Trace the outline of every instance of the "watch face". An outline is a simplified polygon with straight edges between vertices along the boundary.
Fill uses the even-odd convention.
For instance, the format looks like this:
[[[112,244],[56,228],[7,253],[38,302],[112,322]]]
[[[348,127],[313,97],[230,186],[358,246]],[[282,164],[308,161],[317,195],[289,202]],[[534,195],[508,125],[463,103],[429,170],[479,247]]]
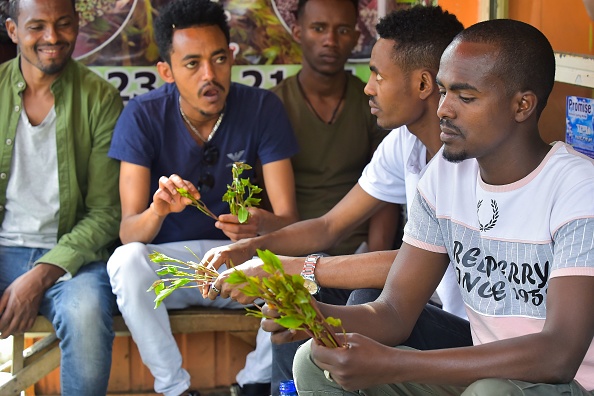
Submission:
[[[312,295],[317,293],[318,291],[318,285],[314,282],[308,279],[304,279],[304,286]]]

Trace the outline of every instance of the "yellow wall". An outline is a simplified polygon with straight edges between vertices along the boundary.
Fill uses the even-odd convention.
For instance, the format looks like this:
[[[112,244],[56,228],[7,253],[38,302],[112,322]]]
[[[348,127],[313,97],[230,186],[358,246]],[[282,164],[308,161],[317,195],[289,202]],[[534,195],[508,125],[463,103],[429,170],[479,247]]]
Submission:
[[[589,19],[584,6],[582,0],[509,0],[509,17],[529,23],[542,31],[550,41],[555,51],[594,55],[592,39],[593,22]],[[585,97],[592,97],[592,89],[556,82],[547,107],[543,113],[540,123],[541,134],[546,141],[565,140],[566,96],[575,95]]]
[[[508,14],[510,18],[527,22],[541,30],[549,39],[556,51],[586,54],[594,54],[592,39],[593,23],[589,18],[581,0],[508,0]],[[479,5],[489,3],[485,0],[438,0],[438,4],[443,8],[456,15],[466,27],[479,21]]]
[[[582,0],[509,0],[509,17],[529,23],[542,31],[549,39],[555,51],[585,54],[594,54],[592,46],[592,28],[593,24],[586,12]]]
[[[555,51],[594,55],[593,38],[594,23],[589,18],[581,0],[508,0],[508,17],[528,23],[536,27],[544,33],[551,43]],[[556,83],[547,106],[541,117],[540,124],[541,135],[545,141],[565,140],[565,110],[566,96],[573,95],[585,97],[594,97],[591,89],[563,83]],[[465,27],[479,21],[479,3],[485,0],[439,0],[438,4],[443,8],[456,15]]]
[[[479,6],[479,0],[438,0],[438,4],[444,9],[457,16],[458,20],[466,27],[478,22]]]

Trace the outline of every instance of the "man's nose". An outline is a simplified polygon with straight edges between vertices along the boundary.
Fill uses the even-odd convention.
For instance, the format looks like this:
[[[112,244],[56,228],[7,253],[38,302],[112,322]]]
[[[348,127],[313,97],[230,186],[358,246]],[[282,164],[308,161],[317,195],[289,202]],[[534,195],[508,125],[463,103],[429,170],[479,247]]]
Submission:
[[[450,96],[447,95],[449,94],[443,94],[440,98],[439,105],[437,110],[437,114],[440,119],[443,118],[452,118],[454,117],[454,113],[451,104]]]
[[[213,64],[210,62],[205,62],[205,65],[203,71],[203,80],[210,81],[214,80],[216,75],[215,69]]]
[[[44,31],[44,40],[48,42],[49,43],[56,43],[58,39],[56,38],[58,37],[56,29],[52,26],[48,26]]]
[[[374,79],[370,78],[369,79],[364,88],[364,93],[368,96],[375,96],[376,93],[373,85],[374,85],[372,81]]]
[[[338,38],[337,32],[333,29],[328,29],[328,30],[325,36],[324,44],[328,46],[336,46],[337,44],[337,36]]]

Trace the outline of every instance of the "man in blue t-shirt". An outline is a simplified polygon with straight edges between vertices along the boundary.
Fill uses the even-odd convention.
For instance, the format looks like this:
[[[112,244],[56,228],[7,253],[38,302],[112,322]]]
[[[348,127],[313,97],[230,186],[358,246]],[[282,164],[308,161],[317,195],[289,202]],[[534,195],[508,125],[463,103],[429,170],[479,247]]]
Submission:
[[[231,83],[232,54],[229,49],[229,30],[222,6],[207,0],[175,0],[164,7],[155,22],[156,39],[163,61],[156,66],[166,85],[130,101],[117,124],[109,156],[121,161],[120,190],[122,205],[121,239],[124,245],[118,248],[108,263],[108,271],[120,310],[146,364],[155,378],[155,391],[167,395],[190,394],[190,376],[182,367],[182,358],[169,326],[167,309],[178,309],[193,305],[238,308],[243,306],[225,299],[205,300],[196,289],[180,289],[167,298],[158,309],[153,309],[154,294],[145,292],[158,277],[155,271],[158,267],[147,258],[153,250],[184,260],[196,260],[184,246],[201,256],[212,247],[276,230],[297,220],[293,175],[290,158],[299,149],[282,104],[273,93]],[[262,176],[273,212],[250,207],[251,216],[247,224],[240,224],[222,198],[232,180],[231,166],[238,160],[251,165],[262,164]],[[248,356],[245,369],[236,378],[244,394],[269,395],[271,361],[269,338],[261,333],[255,351]],[[186,188],[195,198],[200,198],[219,219],[214,220],[194,208],[185,208],[191,201],[180,196],[176,188]],[[251,170],[243,173],[242,177],[255,177]]]

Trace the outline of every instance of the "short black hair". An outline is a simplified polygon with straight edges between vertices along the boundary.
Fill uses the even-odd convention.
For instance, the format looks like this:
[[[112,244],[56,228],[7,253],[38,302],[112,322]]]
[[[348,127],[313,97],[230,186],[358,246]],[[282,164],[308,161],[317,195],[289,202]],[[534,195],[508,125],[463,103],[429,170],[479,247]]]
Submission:
[[[418,5],[407,9],[395,11],[382,18],[376,26],[377,31],[380,38],[395,41],[393,58],[405,73],[422,68],[428,68],[437,74],[441,56],[447,46],[451,43],[455,36],[463,30],[463,26],[453,14],[443,10],[438,6],[423,6]]]
[[[529,91],[534,92],[538,99],[537,116],[541,114],[546,105],[554,84],[555,70],[555,58],[553,49],[549,41],[543,33],[535,27],[520,21],[508,19],[498,19],[481,22],[471,26],[462,32],[455,38],[454,42],[470,42],[491,44],[498,48],[496,60],[493,70],[504,82],[508,94],[512,95],[518,92]]]
[[[297,20],[302,16],[305,5],[309,0],[299,0],[297,6],[296,10],[294,12],[295,17]],[[358,17],[359,13],[359,0],[350,0],[354,7],[355,7],[356,14]]]
[[[18,17],[20,13],[20,0],[9,0],[8,3],[8,7],[7,14],[8,12],[8,17],[13,20],[16,25],[18,22]],[[72,8],[76,16],[77,13],[75,3],[76,0],[71,0]]]
[[[230,30],[224,10],[221,5],[210,0],[173,0],[160,9],[159,16],[155,19],[153,23],[155,39],[161,58],[170,64],[170,59],[173,35],[174,29],[182,29],[199,26],[218,26],[224,34],[229,45],[230,41]]]

